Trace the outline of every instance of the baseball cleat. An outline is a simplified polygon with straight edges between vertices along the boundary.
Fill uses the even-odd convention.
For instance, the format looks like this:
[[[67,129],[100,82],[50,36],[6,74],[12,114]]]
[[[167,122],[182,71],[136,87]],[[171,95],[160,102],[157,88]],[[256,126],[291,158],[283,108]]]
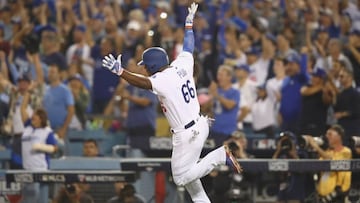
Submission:
[[[235,172],[240,173],[243,171],[242,167],[240,165],[237,160],[233,155],[233,154],[227,145],[224,145],[225,150],[226,154],[226,160],[225,164],[233,169]]]

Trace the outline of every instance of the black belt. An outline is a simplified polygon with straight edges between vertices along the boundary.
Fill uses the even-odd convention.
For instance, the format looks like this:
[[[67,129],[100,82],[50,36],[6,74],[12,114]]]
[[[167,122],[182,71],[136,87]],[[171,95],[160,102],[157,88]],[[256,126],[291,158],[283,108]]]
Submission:
[[[195,124],[195,121],[193,120],[191,121],[183,127],[185,128],[183,129],[187,129],[191,127]]]
[[[195,124],[195,120],[190,121],[188,124],[187,123],[184,127],[184,129],[187,129],[191,127]],[[200,116],[201,116],[200,112],[199,115]]]

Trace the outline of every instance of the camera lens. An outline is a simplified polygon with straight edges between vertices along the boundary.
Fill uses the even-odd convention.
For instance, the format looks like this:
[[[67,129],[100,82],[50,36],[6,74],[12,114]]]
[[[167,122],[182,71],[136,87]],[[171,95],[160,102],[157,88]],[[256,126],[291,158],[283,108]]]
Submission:
[[[350,139],[350,144],[351,148],[355,148],[360,147],[360,137],[356,136],[352,136]]]

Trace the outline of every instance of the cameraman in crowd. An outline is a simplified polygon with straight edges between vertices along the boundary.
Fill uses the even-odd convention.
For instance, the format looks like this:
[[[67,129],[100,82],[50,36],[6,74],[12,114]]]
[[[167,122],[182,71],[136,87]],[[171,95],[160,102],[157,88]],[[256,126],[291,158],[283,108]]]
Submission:
[[[73,183],[67,183],[69,184],[65,184],[59,191],[53,203],[94,203],[93,198],[85,193],[84,192],[84,186],[83,184]]]
[[[298,203],[302,202],[310,191],[306,189],[311,189],[311,184],[307,184],[307,175],[303,173],[287,172],[282,172],[277,175],[279,186],[278,197],[278,202],[283,203],[287,203],[289,202],[294,203]],[[296,146],[296,138],[294,134],[290,131],[286,131],[281,133],[277,143],[277,147],[275,152],[273,155],[273,159],[293,159],[306,158],[306,154],[304,154],[297,150]]]
[[[341,203],[345,202],[345,199],[350,188],[351,182],[351,171],[325,171],[320,173],[320,177],[317,186],[317,191],[320,198],[323,202]],[[342,140],[345,134],[344,129],[340,125],[334,124],[327,130],[326,135],[328,142],[329,147],[325,150],[320,147],[314,139],[314,138],[310,136],[306,136],[306,139],[314,151],[318,153],[320,159],[324,160],[348,160],[352,158],[352,154],[349,148],[344,146]]]
[[[211,175],[205,177],[203,181],[208,183],[206,188],[210,194],[211,202],[216,203],[222,203],[226,200],[233,201],[239,201],[246,202],[250,200],[250,196],[244,191],[251,187],[248,186],[252,182],[250,174],[242,174],[240,175],[231,173],[228,167],[221,167],[217,170],[215,170],[209,174]],[[236,130],[231,135],[228,139],[224,141],[224,144],[228,144],[229,147],[232,148],[237,159],[244,159],[253,158],[253,156],[247,153],[246,149],[248,144],[246,136],[242,131]],[[239,196],[232,193],[232,191],[236,190],[240,189],[242,195]]]
[[[133,185],[125,182],[119,182],[114,184],[116,196],[113,197],[106,202],[109,203],[144,203],[147,201],[142,196],[137,193]]]

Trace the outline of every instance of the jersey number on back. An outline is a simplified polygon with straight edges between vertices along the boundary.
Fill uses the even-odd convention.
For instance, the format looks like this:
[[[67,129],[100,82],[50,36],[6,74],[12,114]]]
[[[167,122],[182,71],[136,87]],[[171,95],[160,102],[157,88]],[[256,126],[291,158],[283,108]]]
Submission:
[[[195,90],[191,85],[190,80],[187,80],[185,84],[182,85],[181,89],[183,96],[185,102],[188,103],[191,101],[189,100],[195,98]]]

